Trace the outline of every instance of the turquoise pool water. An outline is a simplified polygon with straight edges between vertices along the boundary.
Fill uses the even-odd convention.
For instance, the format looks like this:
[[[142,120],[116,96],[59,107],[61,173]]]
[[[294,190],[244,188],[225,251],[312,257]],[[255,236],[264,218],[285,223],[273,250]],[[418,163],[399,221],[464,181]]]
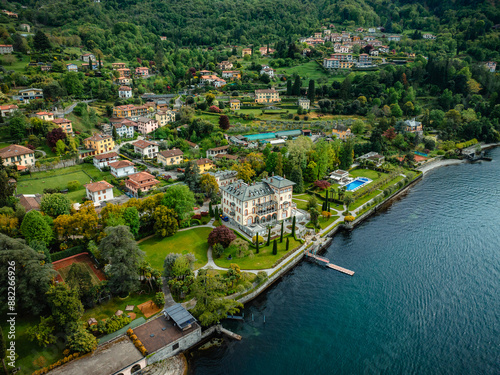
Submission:
[[[414,153],[421,156],[426,157],[429,155],[421,152],[415,151],[414,152]]]
[[[346,189],[347,191],[351,191],[356,189],[369,182],[371,180],[364,178],[358,178],[346,185]]]

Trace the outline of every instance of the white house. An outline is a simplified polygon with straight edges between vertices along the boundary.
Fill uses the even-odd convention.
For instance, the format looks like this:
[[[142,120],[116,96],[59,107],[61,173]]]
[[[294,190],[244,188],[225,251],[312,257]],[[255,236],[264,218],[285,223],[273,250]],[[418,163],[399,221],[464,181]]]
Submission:
[[[86,197],[96,203],[102,202],[107,200],[111,200],[114,198],[113,193],[113,185],[103,180],[98,182],[86,184],[85,186],[86,190]]]
[[[269,67],[264,67],[266,68],[262,68],[260,72],[260,75],[267,75],[271,78],[275,77],[274,76],[274,71],[273,69]]]
[[[497,63],[493,61],[489,61],[484,63],[487,68],[490,72],[494,73],[496,69]]]
[[[436,36],[431,34],[424,34],[423,37],[423,39],[428,39],[435,40],[436,38]]]
[[[376,29],[372,27],[373,28],[369,28],[368,31],[370,33],[375,33],[376,31]]]
[[[120,86],[118,90],[119,97],[122,98],[131,98],[132,96],[132,90],[130,87],[126,86]]]
[[[118,154],[114,152],[109,152],[111,153],[106,153],[95,155],[94,154],[93,161],[94,166],[100,170],[104,167],[110,166],[109,165],[109,164],[118,160]]]
[[[110,169],[111,173],[114,177],[119,178],[126,177],[132,174],[136,173],[135,168],[135,164],[127,160],[120,160],[109,164]]]
[[[16,105],[3,105],[5,106],[0,106],[0,109],[2,117],[8,117],[12,114],[17,110],[18,110],[18,106]]]
[[[118,123],[113,123],[113,125],[116,129],[117,134],[119,137],[126,138],[133,138],[134,134],[134,131],[136,124],[132,121],[125,119],[122,122]]]
[[[135,153],[139,153],[144,159],[144,157],[153,158],[157,156],[159,149],[158,144],[143,140],[139,140],[133,143]]]
[[[81,54],[80,59],[83,61],[88,63],[90,61],[88,60],[96,61],[96,59],[94,55],[90,53],[87,53],[82,55]]]
[[[218,77],[213,81],[213,84],[215,88],[219,88],[224,86],[228,83],[223,79]]]
[[[13,52],[13,45],[0,45],[0,54],[9,54]]]
[[[66,64],[66,67],[69,72],[78,72],[78,66],[76,64],[70,63],[71,64]]]
[[[206,157],[211,159],[217,155],[222,154],[227,154],[229,146],[227,145],[225,146],[218,147],[216,148],[208,149],[206,153]]]
[[[392,35],[387,37],[388,41],[399,41],[401,40],[401,36],[399,35]]]
[[[302,98],[298,100],[298,106],[305,110],[309,110],[310,106],[310,100],[308,99],[304,99]]]

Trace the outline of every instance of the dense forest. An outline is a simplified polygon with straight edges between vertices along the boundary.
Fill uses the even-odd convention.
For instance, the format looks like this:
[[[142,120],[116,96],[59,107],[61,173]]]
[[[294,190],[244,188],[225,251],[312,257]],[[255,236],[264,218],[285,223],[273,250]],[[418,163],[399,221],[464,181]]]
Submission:
[[[225,0],[193,1],[188,3],[177,0],[104,0],[96,3],[92,0],[26,0],[10,3],[9,8],[18,12],[22,18],[34,24],[52,28],[52,34],[67,38],[77,34],[88,49],[99,48],[106,54],[117,56],[124,54],[141,55],[140,50],[159,42],[159,36],[167,36],[165,46],[222,45],[231,44],[243,45],[251,43],[261,44],[310,34],[322,25],[333,23],[349,26],[384,26],[387,32],[401,32],[406,29],[416,29],[439,33],[450,33],[457,42],[459,51],[471,47],[468,42],[478,39],[487,42],[487,35],[493,26],[500,23],[500,9],[498,1],[428,1],[424,2],[412,0],[350,0],[344,1],[322,0],[241,0],[237,2]]]

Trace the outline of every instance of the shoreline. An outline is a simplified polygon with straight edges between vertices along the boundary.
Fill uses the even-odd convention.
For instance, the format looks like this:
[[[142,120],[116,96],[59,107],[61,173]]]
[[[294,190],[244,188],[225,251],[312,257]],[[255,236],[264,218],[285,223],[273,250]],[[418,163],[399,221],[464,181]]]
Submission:
[[[438,160],[422,166],[418,168],[417,169],[421,171],[424,175],[429,172],[435,169],[446,166],[462,164],[467,162],[466,160],[456,159],[448,159],[444,160]]]

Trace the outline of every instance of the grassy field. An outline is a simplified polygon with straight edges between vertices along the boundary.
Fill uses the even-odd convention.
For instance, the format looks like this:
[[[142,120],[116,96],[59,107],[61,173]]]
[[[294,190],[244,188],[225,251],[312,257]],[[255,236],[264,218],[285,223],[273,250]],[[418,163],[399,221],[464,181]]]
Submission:
[[[64,357],[62,353],[65,348],[65,343],[60,339],[58,343],[44,347],[39,346],[36,342],[32,342],[28,340],[27,330],[31,327],[36,325],[40,322],[38,318],[29,318],[29,319],[18,317],[16,319],[16,353],[18,356],[16,360],[16,366],[22,369],[16,374],[24,375],[28,375],[42,367],[32,363],[39,358],[44,358],[45,362],[45,365],[49,365]],[[3,333],[5,338],[7,338],[7,331],[8,327],[4,324],[2,324]]]
[[[235,250],[233,253],[226,252],[219,258],[214,260],[217,266],[227,268],[229,268],[232,263],[239,265],[241,269],[250,269],[254,270],[270,268],[273,266],[276,261],[286,254],[286,239],[284,238],[282,243],[280,243],[278,238],[278,250],[277,255],[272,255],[273,244],[272,240],[269,246],[261,246],[259,249],[259,254],[255,254],[255,248],[249,247],[254,252],[253,256],[248,256],[239,258]],[[292,237],[289,237],[289,250],[295,249],[301,245],[301,242],[296,240]],[[231,254],[231,260],[226,259]]]
[[[73,201],[80,201],[85,195],[85,187],[82,185],[89,183],[92,178],[93,181],[110,180],[112,176],[109,172],[101,172],[91,164],[83,164],[72,166],[67,168],[47,171],[34,173],[31,175],[23,175],[18,179],[17,190],[17,194],[30,194],[43,193],[44,188],[56,188],[60,190],[67,188],[68,182],[76,180],[81,184],[80,188],[75,191],[68,193],[68,198]],[[114,188],[114,195],[120,195],[119,191]]]
[[[174,236],[162,238],[153,237],[139,243],[139,247],[146,253],[146,260],[155,268],[159,270],[163,270],[163,265],[166,255],[170,253],[178,253],[183,254],[192,253],[196,256],[195,269],[198,269],[203,266],[208,262],[207,249],[208,251],[208,236],[212,229],[207,227],[196,227],[186,231],[177,232]]]
[[[85,311],[81,320],[85,322],[92,317],[99,321],[100,320],[105,319],[115,314],[116,311],[119,310],[125,311],[126,305],[135,305],[133,312],[137,315],[136,318],[144,317],[143,313],[137,308],[137,306],[153,298],[155,294],[150,292],[141,294],[135,293],[125,298],[115,297],[110,300]]]
[[[313,61],[310,61],[304,64],[292,67],[286,67],[278,68],[276,72],[278,74],[289,74],[287,75],[297,74],[303,79],[311,79],[316,80],[323,79],[327,79],[330,85],[333,81],[343,81],[346,76],[340,75],[332,75],[327,73],[319,66],[317,62]],[[304,87],[308,83],[303,82]]]
[[[100,282],[99,278],[97,276],[87,263],[81,262],[79,264],[83,265],[88,274],[90,274],[92,280],[92,284],[95,285],[99,284]],[[67,278],[72,265],[69,265],[69,266],[62,268],[57,271],[61,276],[64,282]]]

